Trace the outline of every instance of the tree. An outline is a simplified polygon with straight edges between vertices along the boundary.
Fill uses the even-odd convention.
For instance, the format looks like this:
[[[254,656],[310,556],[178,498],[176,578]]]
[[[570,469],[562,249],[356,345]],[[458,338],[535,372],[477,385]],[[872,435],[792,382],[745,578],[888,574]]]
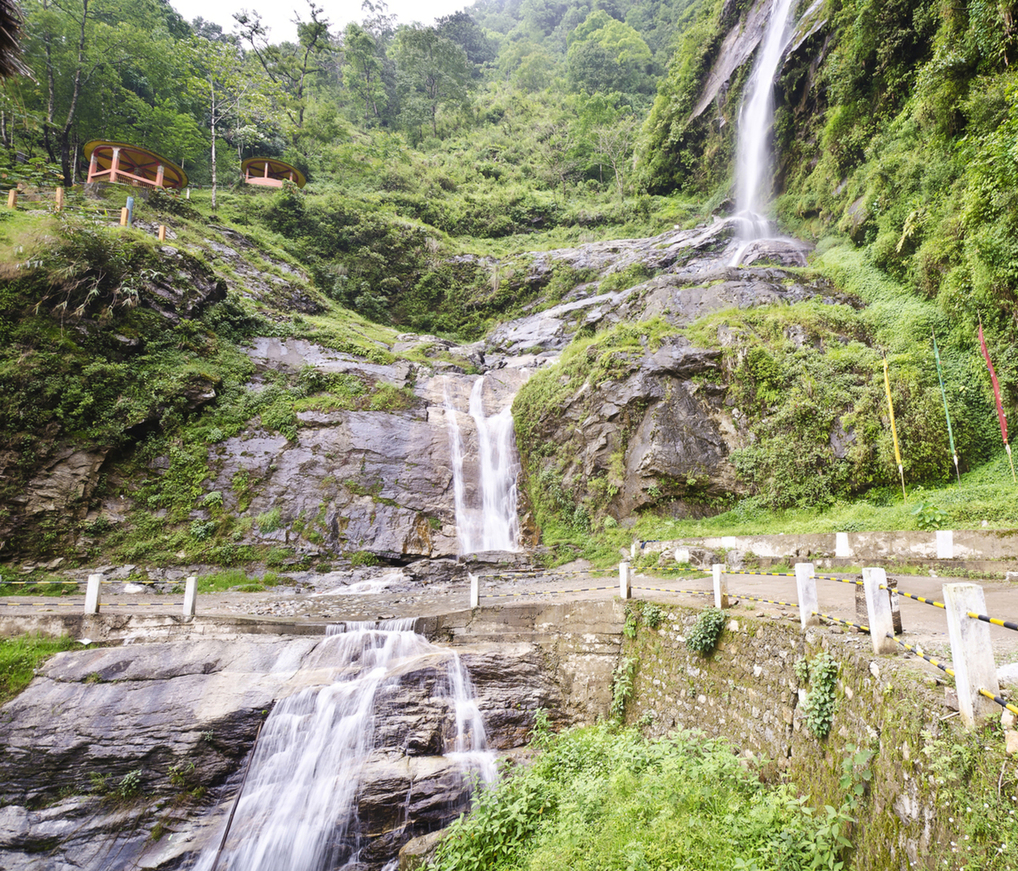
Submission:
[[[310,22],[296,18],[298,42],[271,46],[267,40],[267,31],[263,24],[259,13],[243,11],[234,16],[240,28],[240,38],[248,43],[269,79],[277,88],[281,107],[298,133],[303,129],[309,86],[312,78],[323,71],[326,56],[333,51],[329,34],[329,21],[322,16],[323,9],[310,0]]]
[[[447,38],[441,36],[435,28],[413,25],[401,27],[397,32],[392,49],[397,66],[401,121],[407,129],[419,127],[427,117],[430,121],[433,134],[437,136],[437,115],[440,105],[465,105],[470,74],[465,51]]]
[[[567,61],[570,79],[578,90],[596,91],[649,92],[653,83],[647,72],[653,62],[649,47],[636,30],[629,25],[612,18],[602,10],[595,10],[570,34]]]
[[[498,45],[484,33],[481,27],[464,10],[436,20],[435,25],[440,35],[449,39],[463,49],[468,61],[477,68],[494,61],[498,53]],[[481,70],[475,69],[475,75],[479,75]]]
[[[343,80],[344,84],[359,102],[364,105],[364,118],[367,123],[377,122],[381,116],[380,108],[385,98],[385,88],[383,79],[384,57],[380,55],[376,39],[367,31],[352,21],[345,30],[343,45],[344,53]]]
[[[216,141],[225,126],[231,123],[238,124],[242,121],[242,105],[251,90],[250,79],[242,69],[242,60],[238,47],[230,42],[213,42],[195,37],[189,44],[192,74],[188,82],[188,89],[201,103],[211,135],[211,183],[212,187],[211,206],[216,209],[217,179]],[[252,109],[248,105],[247,114]]]

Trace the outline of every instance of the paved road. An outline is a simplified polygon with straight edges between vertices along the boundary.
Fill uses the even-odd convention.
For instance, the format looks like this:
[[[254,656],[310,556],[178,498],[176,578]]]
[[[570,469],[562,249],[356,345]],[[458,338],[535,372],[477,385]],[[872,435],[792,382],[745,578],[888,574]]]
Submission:
[[[231,592],[199,595],[199,614],[260,617],[312,622],[333,622],[435,615],[469,608],[469,586],[467,582],[418,584],[408,582],[397,572],[380,570],[371,579],[348,583],[326,582],[277,587],[261,593]],[[482,607],[540,600],[608,598],[618,594],[617,572],[593,573],[582,568],[570,568],[542,573],[482,574]],[[733,613],[798,621],[795,577],[774,575],[731,574],[727,578]],[[710,576],[678,578],[639,573],[633,579],[633,598],[697,608],[712,604]],[[944,610],[900,596],[899,600],[905,641],[919,646],[937,658],[950,658]],[[103,613],[180,614],[183,598],[180,594],[122,593],[122,585],[110,585],[103,590]],[[844,621],[866,623],[864,610],[858,610],[856,585],[821,578],[817,580],[820,611]],[[55,597],[11,597],[0,600],[0,615],[66,613],[83,610],[83,595]],[[1018,622],[1018,586],[998,581],[982,581],[989,616]],[[943,600],[942,584],[952,580],[919,575],[895,575],[899,590],[933,600]],[[998,663],[1018,661],[1018,632],[990,625]]]

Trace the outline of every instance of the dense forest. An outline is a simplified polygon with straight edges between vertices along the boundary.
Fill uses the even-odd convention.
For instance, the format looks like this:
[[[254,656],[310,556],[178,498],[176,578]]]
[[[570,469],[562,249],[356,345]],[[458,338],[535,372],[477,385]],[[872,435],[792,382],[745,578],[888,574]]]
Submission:
[[[471,342],[545,295],[553,299],[590,276],[560,271],[550,283],[529,281],[523,253],[692,226],[730,211],[738,109],[751,64],[744,62],[711,86],[714,66],[755,5],[747,0],[483,0],[427,25],[396,21],[383,3],[364,2],[361,21],[337,28],[314,1],[299,10],[296,42],[275,42],[256,12],[243,14],[227,29],[200,19],[187,23],[166,0],[23,0],[20,40],[26,74],[7,77],[0,88],[0,176],[29,193],[67,187],[72,208],[63,216],[2,215],[4,278],[0,299],[3,501],[14,500],[53,442],[66,438],[115,450],[159,437],[187,445],[210,429],[222,435],[278,400],[278,420],[293,420],[292,394],[240,398],[245,373],[228,348],[252,335],[303,335],[376,356],[362,335],[391,328]],[[824,509],[867,493],[886,505],[898,481],[875,371],[888,354],[901,426],[911,440],[902,471],[909,481],[932,489],[954,475],[929,339],[937,330],[963,470],[981,486],[1010,478],[975,329],[982,322],[1009,410],[1018,388],[1018,193],[1015,4],[977,0],[820,0],[798,5],[799,27],[777,81],[775,205],[783,229],[817,245],[807,273],[859,301],[828,313],[763,311],[728,317],[742,344],[725,359],[735,390],[752,412],[750,440],[734,459],[742,484],[729,494],[703,493],[707,514],[741,505],[743,518],[789,507]],[[84,144],[96,138],[126,141],[155,150],[186,170],[191,191],[149,198],[152,220],[177,222],[199,248],[203,226],[242,233],[258,251],[308,275],[303,312],[270,301],[221,300],[190,334],[155,337],[130,318],[142,284],[163,269],[152,244],[110,236],[98,225],[124,198],[110,189],[100,200],[83,195]],[[589,480],[571,480],[544,496],[533,474],[530,496],[547,529],[554,515],[582,516],[581,533],[608,532],[611,505]],[[1013,521],[1002,495],[982,491],[918,503],[921,524]],[[275,156],[301,169],[309,184],[258,197],[238,185],[242,158]],[[220,384],[220,422],[197,438],[193,396],[205,378]],[[818,345],[837,332],[843,349],[836,355],[790,349],[785,321],[801,317]],[[831,431],[844,425],[868,435],[848,457],[829,459]],[[136,333],[150,351],[143,366],[123,356]],[[692,340],[717,343],[716,319],[689,329]],[[186,270],[215,282],[200,255]],[[320,311],[332,318],[329,328],[306,316]]]

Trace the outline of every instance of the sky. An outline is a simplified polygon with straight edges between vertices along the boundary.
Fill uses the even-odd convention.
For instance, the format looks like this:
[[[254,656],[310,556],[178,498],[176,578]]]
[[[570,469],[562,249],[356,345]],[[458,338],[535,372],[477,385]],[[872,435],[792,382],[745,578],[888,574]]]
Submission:
[[[268,3],[255,0],[170,0],[171,5],[189,22],[198,16],[221,25],[225,31],[232,32],[234,25],[233,14],[243,9],[260,12],[263,22],[270,28],[269,37],[272,43],[296,39],[296,28],[292,22],[295,9],[303,20],[309,20],[308,0],[272,0]],[[473,0],[388,0],[389,13],[395,15],[400,23],[418,22],[430,25],[435,19],[466,8]],[[317,0],[318,5],[323,6],[325,16],[332,25],[333,32],[342,29],[350,21],[361,21],[365,16],[361,7],[361,0]]]

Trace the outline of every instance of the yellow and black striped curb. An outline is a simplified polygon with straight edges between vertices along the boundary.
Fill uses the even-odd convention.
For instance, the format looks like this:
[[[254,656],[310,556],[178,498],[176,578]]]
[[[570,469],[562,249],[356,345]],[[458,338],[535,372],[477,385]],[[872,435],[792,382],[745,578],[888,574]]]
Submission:
[[[826,619],[835,623],[857,629],[868,634],[870,633],[869,627],[864,625],[854,623],[824,613],[813,611],[812,614],[822,619]]]

